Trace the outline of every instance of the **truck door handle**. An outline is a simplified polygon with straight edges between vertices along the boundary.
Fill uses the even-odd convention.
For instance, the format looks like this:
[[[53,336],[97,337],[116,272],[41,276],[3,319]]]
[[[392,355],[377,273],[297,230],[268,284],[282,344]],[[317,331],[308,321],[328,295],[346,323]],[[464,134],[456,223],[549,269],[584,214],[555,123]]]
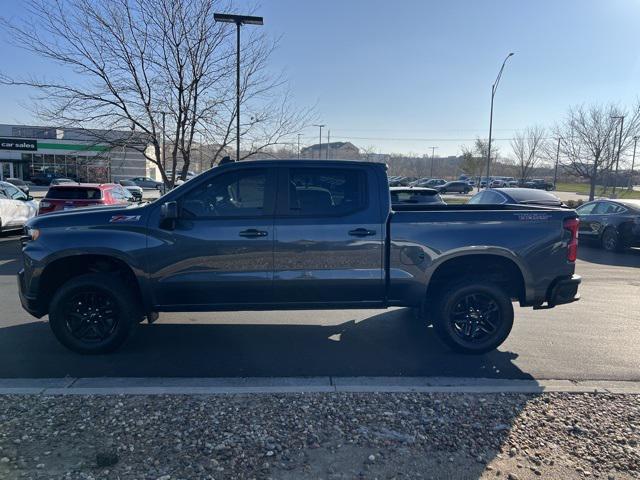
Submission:
[[[239,232],[239,236],[245,237],[248,238],[252,238],[263,237],[268,235],[268,233],[269,232],[260,230],[254,229],[249,229]]]
[[[356,228],[358,229],[351,230],[347,233],[352,236],[362,237],[367,236],[371,236],[376,234],[376,231],[363,228]]]

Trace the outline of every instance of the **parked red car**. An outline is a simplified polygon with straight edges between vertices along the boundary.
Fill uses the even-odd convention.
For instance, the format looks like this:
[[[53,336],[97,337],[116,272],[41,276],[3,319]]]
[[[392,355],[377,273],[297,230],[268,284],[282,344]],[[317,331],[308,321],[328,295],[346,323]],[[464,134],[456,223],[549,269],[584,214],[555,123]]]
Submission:
[[[134,199],[130,193],[120,185],[116,184],[65,184],[50,187],[45,196],[40,202],[38,210],[38,215],[40,215],[62,210],[69,210],[81,207],[126,204]]]

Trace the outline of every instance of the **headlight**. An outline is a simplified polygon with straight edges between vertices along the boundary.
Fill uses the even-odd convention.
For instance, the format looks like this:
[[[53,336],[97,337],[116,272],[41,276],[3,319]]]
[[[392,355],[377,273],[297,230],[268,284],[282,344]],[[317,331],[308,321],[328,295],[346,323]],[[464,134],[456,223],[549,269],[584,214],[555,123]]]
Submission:
[[[24,229],[25,233],[24,240],[29,241],[34,241],[38,239],[40,235],[40,230],[36,228],[27,226]]]

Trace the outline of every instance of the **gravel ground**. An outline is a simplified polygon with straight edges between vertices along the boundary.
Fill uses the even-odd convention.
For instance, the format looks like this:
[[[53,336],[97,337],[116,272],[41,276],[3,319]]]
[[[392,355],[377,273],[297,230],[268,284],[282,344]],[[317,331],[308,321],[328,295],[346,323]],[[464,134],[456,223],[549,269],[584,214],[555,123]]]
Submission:
[[[330,394],[185,396],[0,396],[0,478],[142,479],[243,478],[323,479],[362,478],[506,478],[510,479],[594,477],[624,479],[640,477],[640,396],[575,394],[518,395],[514,394]]]

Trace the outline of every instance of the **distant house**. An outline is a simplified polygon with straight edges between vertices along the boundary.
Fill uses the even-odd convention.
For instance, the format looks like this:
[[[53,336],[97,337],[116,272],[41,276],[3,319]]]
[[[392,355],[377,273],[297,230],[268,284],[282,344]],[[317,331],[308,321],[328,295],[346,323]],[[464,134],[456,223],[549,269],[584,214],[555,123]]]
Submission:
[[[332,142],[330,143],[325,143],[312,145],[301,150],[301,157],[309,159],[333,159],[356,160],[361,158],[359,149],[350,142]]]

